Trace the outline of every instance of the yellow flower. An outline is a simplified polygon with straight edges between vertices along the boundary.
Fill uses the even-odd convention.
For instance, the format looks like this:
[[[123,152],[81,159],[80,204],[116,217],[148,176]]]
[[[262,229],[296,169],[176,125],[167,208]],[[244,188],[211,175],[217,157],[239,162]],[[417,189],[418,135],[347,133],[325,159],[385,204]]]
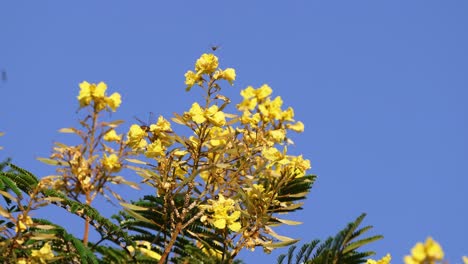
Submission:
[[[293,108],[289,107],[288,109],[282,112],[282,120],[287,121],[294,121],[294,112]]]
[[[107,101],[107,105],[110,107],[113,112],[115,112],[118,107],[120,106],[121,102],[121,95],[118,93],[113,93],[112,95],[108,97],[106,101]]]
[[[212,105],[211,107],[206,110],[205,114],[207,118],[208,118],[210,122],[217,126],[221,126],[225,125],[226,122],[224,113],[221,111],[219,111],[219,109],[217,105]]]
[[[19,214],[21,215],[18,215],[18,219],[17,224],[15,230],[17,232],[21,231],[22,232],[26,230],[30,225],[34,224],[30,216],[26,216],[25,220],[23,214]]]
[[[282,112],[281,107],[283,102],[280,96],[278,96],[272,101],[268,98],[261,104],[259,104],[258,108],[262,114],[265,121],[268,121],[272,119],[277,120],[279,120],[282,116]]]
[[[202,206],[202,208],[207,208],[209,212],[213,212],[212,220],[211,221],[214,226],[219,229],[224,229],[227,227],[232,231],[237,232],[241,229],[241,225],[239,221],[240,215],[241,215],[240,211],[235,209],[235,204],[234,200],[230,198],[226,199],[222,194],[219,194],[218,200],[208,200],[213,205],[209,206]],[[206,217],[202,218],[206,220]]]
[[[42,263],[47,263],[47,261],[52,259],[54,258],[54,254],[52,251],[51,245],[48,243],[46,243],[41,249],[37,250],[32,250],[31,256],[35,259],[39,260],[41,264]]]
[[[274,140],[274,142],[278,143],[284,141],[286,134],[286,132],[282,129],[277,129],[275,130],[270,130],[268,133],[270,137]]]
[[[130,129],[127,135],[127,144],[134,149],[139,149],[145,147],[147,144],[145,138],[147,134],[139,125],[133,124],[130,128]]]
[[[428,237],[425,244],[426,252],[428,257],[433,260],[442,260],[444,256],[444,253],[440,245],[430,237]]]
[[[101,82],[96,85],[94,84],[91,85],[91,93],[92,97],[97,98],[104,98],[105,96],[105,92],[107,89],[107,85],[103,82]],[[93,88],[94,85],[94,90]]]
[[[77,98],[78,98],[80,105],[80,107],[83,107],[89,105],[92,99],[91,94],[91,86],[88,82],[84,81],[83,82],[79,84],[80,90],[80,92]]]
[[[103,82],[96,84],[91,84],[85,81],[79,84],[80,92],[77,98],[79,99],[80,107],[84,107],[89,105],[94,100],[94,107],[96,111],[100,111],[109,106],[114,113],[119,106],[120,106],[121,102],[121,98],[120,94],[116,93],[112,94],[110,97],[106,97],[105,93],[107,89],[107,85]]]
[[[423,244],[421,243],[417,243],[412,249],[411,251],[413,259],[414,259],[417,261],[422,262],[426,257],[425,249]]]
[[[281,159],[283,155],[282,154],[279,150],[273,147],[269,148],[264,148],[262,151],[262,156],[271,161],[275,161]]]
[[[388,254],[381,259],[376,261],[377,260],[368,259],[366,262],[366,264],[390,264],[391,259],[391,255],[389,254]]]
[[[185,75],[186,80],[185,78],[186,90],[188,91],[192,87],[200,80],[200,76],[195,73],[192,71],[187,71]]]
[[[194,122],[198,124],[200,124],[206,121],[206,119],[204,115],[204,111],[200,106],[197,102],[193,103],[191,109],[189,110],[189,114]]]
[[[300,122],[298,122],[294,124],[287,124],[287,126],[286,127],[291,130],[300,133],[298,132],[303,132],[304,130],[304,125],[303,123],[299,121]]]
[[[440,261],[444,258],[444,253],[440,245],[429,236],[424,244],[419,242],[413,247],[411,251],[411,255],[404,256],[404,260],[405,264],[412,264],[431,263],[435,263],[435,261]]]
[[[117,135],[116,131],[113,129],[109,131],[103,136],[103,139],[106,141],[120,141],[122,137],[122,135]]]
[[[223,71],[222,78],[229,82],[232,86],[233,84],[234,79],[235,81],[236,75],[235,70],[232,68],[227,68],[227,69]]]
[[[121,163],[119,162],[119,158],[117,155],[113,154],[112,154],[109,156],[108,157],[105,153],[104,156],[102,160],[102,164],[106,170],[107,169],[110,172],[117,172],[121,170]]]
[[[209,74],[214,73],[217,68],[218,68],[218,58],[213,54],[204,54],[196,61],[195,68],[197,74]]]
[[[150,131],[155,134],[157,134],[161,132],[171,131],[171,126],[170,122],[163,117],[164,116],[159,116],[158,120],[156,124],[151,124],[150,127]]]
[[[149,158],[153,158],[163,156],[165,153],[165,147],[164,147],[159,139],[157,139],[157,140],[147,146],[147,149],[145,153],[145,156]]]
[[[272,89],[267,85],[265,84],[263,85],[255,91],[257,99],[260,100],[262,100],[266,98],[270,95],[271,95],[272,91]]]

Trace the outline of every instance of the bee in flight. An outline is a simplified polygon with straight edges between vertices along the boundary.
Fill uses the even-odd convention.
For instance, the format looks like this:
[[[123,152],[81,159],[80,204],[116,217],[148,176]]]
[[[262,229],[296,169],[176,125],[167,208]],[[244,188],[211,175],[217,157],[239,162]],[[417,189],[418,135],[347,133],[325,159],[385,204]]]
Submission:
[[[219,49],[220,49],[220,45],[211,45],[211,49],[213,52]]]

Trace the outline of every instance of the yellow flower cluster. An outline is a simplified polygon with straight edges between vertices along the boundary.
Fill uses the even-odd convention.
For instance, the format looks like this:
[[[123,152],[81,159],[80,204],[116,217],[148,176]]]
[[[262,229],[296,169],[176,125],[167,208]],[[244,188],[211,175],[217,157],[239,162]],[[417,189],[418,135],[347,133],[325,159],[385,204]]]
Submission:
[[[127,134],[127,139],[126,144],[131,147],[135,151],[144,151],[145,156],[149,158],[157,158],[165,155],[167,148],[172,144],[172,140],[168,133],[172,133],[171,126],[170,122],[164,118],[165,117],[160,116],[155,124],[151,124],[149,127],[145,126],[141,126],[134,124],[130,127],[129,131]]]
[[[290,122],[294,121],[294,110],[290,107],[284,111],[281,109],[283,102],[280,96],[277,97],[271,101],[270,96],[273,90],[266,84],[257,89],[250,86],[240,92],[243,99],[243,101],[237,105],[238,110],[242,112],[241,122],[244,124],[256,125],[261,121],[268,123],[276,121],[285,122]],[[304,125],[301,121],[294,123],[287,123],[284,128],[297,132],[304,132]],[[252,112],[257,108],[256,112],[252,114]]]
[[[241,229],[241,225],[239,219],[241,214],[239,210],[236,210],[235,205],[235,201],[230,198],[226,199],[222,194],[218,194],[219,198],[216,200],[211,199],[208,201],[209,205],[201,205],[200,208],[208,211],[213,213],[209,220],[216,228],[220,229],[224,229],[227,227],[232,231],[237,232]],[[208,217],[205,214],[201,219],[202,223],[206,221]]]
[[[379,260],[368,259],[366,262],[366,264],[390,264],[391,259],[391,255],[389,254],[388,254]]]
[[[204,81],[203,74],[207,74],[211,76],[216,80],[223,79],[227,81],[232,85],[234,80],[235,80],[236,76],[235,70],[232,68],[228,68],[224,70],[218,68],[219,64],[218,59],[214,54],[204,54],[196,61],[195,68],[195,72],[190,70],[186,72],[185,77],[185,83],[187,87],[187,90],[190,90],[195,84],[202,85]]]
[[[428,263],[432,264],[442,260],[444,256],[444,253],[440,245],[430,237],[428,237],[425,243],[418,242],[411,250],[411,255],[404,256],[404,264],[419,264]]]
[[[222,126],[226,124],[225,115],[222,111],[219,111],[219,109],[217,105],[213,105],[207,109],[203,109],[197,102],[193,103],[191,108],[188,113],[187,111],[184,115],[191,117],[192,121],[198,124],[200,124],[206,122],[207,120],[212,124],[216,126]]]
[[[100,112],[108,106],[114,113],[121,103],[121,95],[118,93],[114,93],[107,98],[106,93],[107,85],[103,82],[96,84],[93,83],[91,84],[85,81],[80,84],[80,92],[77,98],[79,99],[80,107],[84,107],[89,105],[93,102],[93,106],[96,112]]]
[[[21,215],[18,215],[18,219],[16,225],[15,230],[18,234],[18,232],[22,232],[24,231],[30,226],[34,223],[30,216],[26,216],[25,218],[23,214],[19,214]]]
[[[35,263],[47,263],[49,259],[50,260],[54,258],[54,254],[52,251],[52,249],[50,243],[46,243],[41,249],[37,250],[32,250],[32,254],[31,255]]]

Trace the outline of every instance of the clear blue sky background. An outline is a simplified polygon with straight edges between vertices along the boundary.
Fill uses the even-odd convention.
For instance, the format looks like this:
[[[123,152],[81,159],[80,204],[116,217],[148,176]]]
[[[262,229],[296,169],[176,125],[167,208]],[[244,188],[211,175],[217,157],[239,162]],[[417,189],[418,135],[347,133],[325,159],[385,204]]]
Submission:
[[[40,176],[52,174],[54,169],[38,162],[35,158],[49,156],[54,140],[70,142],[70,137],[58,134],[57,129],[76,124],[78,82],[108,82],[110,92],[117,91],[123,95],[123,105],[114,117],[129,120],[135,115],[145,118],[151,112],[168,116],[188,109],[195,96],[184,92],[184,72],[192,68],[195,60],[213,44],[222,45],[218,53],[222,67],[235,67],[238,75],[237,84],[226,93],[236,102],[239,90],[249,85],[259,86],[267,82],[296,112],[296,117],[307,125],[305,133],[295,137],[293,152],[303,154],[312,161],[312,171],[320,177],[303,210],[291,218],[305,221],[302,226],[283,229],[288,235],[308,241],[332,235],[362,212],[368,213],[365,223],[374,225],[376,232],[386,237],[371,247],[381,256],[390,251],[398,264],[416,242],[432,236],[442,244],[451,263],[459,263],[461,255],[468,255],[468,217],[467,198],[468,176],[468,2],[463,0],[445,1],[420,0],[364,1],[78,1],[0,1],[0,68],[6,70],[9,80],[0,84],[0,130],[8,133],[0,139],[1,157],[13,157],[15,162]],[[267,256],[258,248],[254,253],[245,252],[241,257],[248,263],[273,263],[281,250]],[[82,232],[79,219],[61,219],[61,210],[49,212],[56,220],[79,224],[76,233]],[[106,214],[117,208],[106,207]]]

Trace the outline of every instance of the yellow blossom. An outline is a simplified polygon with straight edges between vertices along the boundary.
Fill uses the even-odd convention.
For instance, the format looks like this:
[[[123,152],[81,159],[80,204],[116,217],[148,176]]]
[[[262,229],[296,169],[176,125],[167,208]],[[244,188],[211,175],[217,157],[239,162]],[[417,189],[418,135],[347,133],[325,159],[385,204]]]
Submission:
[[[37,250],[32,250],[31,256],[35,259],[39,261],[41,262],[39,263],[47,263],[47,261],[52,259],[54,258],[54,254],[52,251],[52,249],[50,243],[46,243],[41,249]]]
[[[83,82],[79,84],[80,90],[80,92],[77,98],[78,98],[80,105],[80,107],[83,107],[89,105],[92,99],[91,94],[91,86],[88,82],[84,81]]]
[[[198,75],[192,71],[187,71],[185,75],[185,82],[187,89],[186,87],[187,92],[192,87],[198,82],[200,78],[199,75]]]
[[[204,111],[200,106],[197,102],[193,103],[191,109],[189,110],[189,114],[194,122],[198,124],[200,124],[206,121],[206,119],[204,115]]]
[[[366,261],[366,264],[390,264],[391,259],[391,255],[389,254],[387,254],[387,255],[383,257],[383,258],[379,260],[375,260],[369,259]]]
[[[106,99],[108,105],[111,109],[114,113],[119,106],[120,106],[121,102],[121,95],[118,93],[114,93]]]
[[[211,107],[207,109],[205,114],[207,118],[208,118],[210,122],[217,126],[221,126],[225,125],[226,121],[225,118],[225,114],[221,111],[219,111],[219,109],[217,105],[212,105]]]
[[[227,69],[223,71],[222,78],[229,82],[232,86],[233,84],[234,79],[235,81],[236,75],[235,70],[232,68],[227,68]]]
[[[204,54],[196,61],[195,68],[197,74],[210,74],[214,72],[218,67],[218,58],[213,54]]]
[[[106,97],[105,93],[107,89],[107,85],[103,82],[96,84],[93,83],[91,84],[85,81],[79,84],[80,90],[78,97],[79,103],[80,103],[80,107],[84,107],[90,105],[92,100],[94,103],[94,107],[96,111],[100,111],[109,106],[110,109],[115,112],[118,107],[120,106],[121,102],[121,97],[119,93],[113,93],[110,97]]]
[[[163,117],[164,116],[159,116],[158,120],[156,124],[151,124],[150,127],[150,131],[155,134],[157,134],[161,132],[171,131],[171,126],[170,122]]]
[[[149,158],[153,158],[163,156],[165,153],[165,147],[164,147],[159,139],[157,139],[157,140],[148,145],[145,154],[145,156]]]
[[[106,170],[107,169],[110,172],[117,172],[121,170],[121,164],[117,155],[113,154],[112,154],[108,156],[105,153],[104,156],[102,160],[102,164]]]
[[[442,260],[444,256],[444,253],[440,245],[430,237],[428,237],[425,243],[425,247],[426,249],[427,255],[430,259],[437,260]]]
[[[278,143],[284,141],[286,134],[286,132],[282,129],[277,129],[275,130],[270,130],[268,133],[270,137],[274,140],[274,142]]]
[[[145,147],[147,143],[145,139],[145,138],[147,134],[139,125],[133,124],[130,128],[128,133],[127,136],[127,144],[133,148],[136,149]]]
[[[424,244],[419,242],[413,247],[411,251],[411,255],[404,256],[404,264],[412,264],[433,263],[436,261],[440,261],[444,258],[444,253],[440,245],[429,236]]]
[[[113,129],[109,131],[103,136],[103,139],[106,141],[120,141],[122,137],[122,135],[117,135],[116,131]]]
[[[291,130],[297,132],[303,132],[304,130],[304,125],[303,123],[299,121],[300,122],[298,122],[294,124],[287,124],[287,126],[286,127]]]
[[[263,85],[255,91],[256,96],[258,100],[262,100],[271,95],[272,91],[272,89],[267,85],[265,84]]]
[[[273,147],[269,148],[264,148],[262,151],[262,156],[271,161],[275,161],[281,159],[282,157],[282,153],[277,149]]]
[[[294,121],[294,112],[293,108],[289,107],[288,109],[282,112],[282,120],[287,121]]]

